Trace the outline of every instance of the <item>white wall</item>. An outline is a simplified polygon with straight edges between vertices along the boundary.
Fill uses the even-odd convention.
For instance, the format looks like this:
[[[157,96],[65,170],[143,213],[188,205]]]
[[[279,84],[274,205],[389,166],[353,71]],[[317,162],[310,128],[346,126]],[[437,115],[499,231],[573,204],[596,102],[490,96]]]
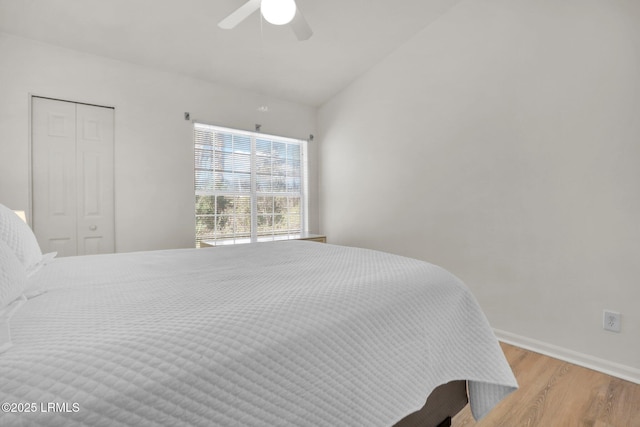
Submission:
[[[393,53],[320,109],[318,121],[320,140],[320,227],[331,243],[369,247],[427,260],[451,270],[470,286],[494,327],[506,338],[640,381],[640,49],[640,2],[617,0],[465,0]],[[602,331],[602,309],[622,311],[622,333],[616,334]]]
[[[183,112],[190,112],[192,119],[223,126],[252,130],[257,122],[262,124],[262,132],[305,139],[315,131],[315,108],[269,99],[259,94],[229,88],[109,59],[60,48],[0,33],[0,202],[14,209],[29,209],[29,135],[30,131],[29,110],[30,95],[35,95],[115,107],[115,162],[116,252],[194,246],[193,150],[192,123],[184,120]],[[317,145],[310,143],[310,223],[312,231],[317,231]],[[270,107],[269,113],[259,113],[256,108],[266,102]]]

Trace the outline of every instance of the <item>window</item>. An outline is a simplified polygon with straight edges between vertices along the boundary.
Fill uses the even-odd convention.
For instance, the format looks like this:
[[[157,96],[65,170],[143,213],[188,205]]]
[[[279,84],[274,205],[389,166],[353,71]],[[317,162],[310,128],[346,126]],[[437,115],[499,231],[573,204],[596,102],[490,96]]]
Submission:
[[[203,241],[208,245],[232,244],[295,238],[306,230],[306,190],[307,186],[306,163],[306,141],[292,139],[196,123],[194,127],[195,179],[195,225],[196,247],[200,247]]]

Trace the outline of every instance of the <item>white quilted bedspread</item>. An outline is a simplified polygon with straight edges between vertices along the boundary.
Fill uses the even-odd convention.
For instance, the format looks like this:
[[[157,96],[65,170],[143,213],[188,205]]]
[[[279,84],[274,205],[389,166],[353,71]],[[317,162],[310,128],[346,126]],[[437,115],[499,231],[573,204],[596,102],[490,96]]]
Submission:
[[[0,355],[0,402],[35,404],[31,413],[0,412],[0,425],[89,426],[145,425],[254,426],[390,426],[419,408],[437,385],[458,379],[468,379],[473,415],[481,417],[518,385],[485,318],[467,287],[445,270],[428,263],[374,251],[301,241],[289,241],[204,249],[185,249],[56,259],[30,279],[31,286],[48,291],[27,301],[10,321],[14,347]]]

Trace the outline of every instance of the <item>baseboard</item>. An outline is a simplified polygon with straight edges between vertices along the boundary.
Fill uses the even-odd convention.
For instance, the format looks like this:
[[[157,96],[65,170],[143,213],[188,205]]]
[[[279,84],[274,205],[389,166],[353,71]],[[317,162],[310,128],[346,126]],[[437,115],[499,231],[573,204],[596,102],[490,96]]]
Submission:
[[[497,329],[493,329],[498,340],[535,352],[571,363],[577,365],[604,373],[615,377],[635,383],[640,385],[640,369],[612,362],[568,349],[558,346]]]

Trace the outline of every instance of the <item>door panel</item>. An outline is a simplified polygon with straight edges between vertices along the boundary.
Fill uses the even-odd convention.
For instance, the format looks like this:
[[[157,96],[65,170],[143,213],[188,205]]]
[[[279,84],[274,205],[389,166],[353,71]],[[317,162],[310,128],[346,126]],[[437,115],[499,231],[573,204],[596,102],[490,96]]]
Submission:
[[[115,252],[114,235],[114,185],[113,166],[114,120],[113,109],[77,104],[77,151],[79,160],[77,164],[78,186],[78,238],[80,242],[79,254],[110,253]]]
[[[49,147],[48,158],[48,163],[43,166],[47,168],[48,176],[48,196],[49,202],[48,207],[49,215],[54,216],[63,216],[73,214],[73,209],[72,200],[69,200],[67,196],[74,196],[69,193],[69,171],[72,166],[69,162],[69,159],[65,157],[65,152],[58,147]]]
[[[33,199],[33,229],[43,253],[57,251],[59,256],[72,255],[77,254],[76,211],[76,137],[76,119],[75,104],[39,98],[34,98],[32,109],[32,147]]]
[[[100,157],[99,153],[89,152],[85,152],[80,154],[82,155],[82,169],[79,175],[83,177],[82,186],[82,195],[84,208],[79,212],[86,217],[94,217],[100,215],[100,191],[101,185],[100,178]]]
[[[102,244],[105,239],[102,235],[97,235],[90,237],[84,237],[80,244],[81,245],[81,249],[84,255],[90,255],[97,254],[106,253],[104,249]]]

